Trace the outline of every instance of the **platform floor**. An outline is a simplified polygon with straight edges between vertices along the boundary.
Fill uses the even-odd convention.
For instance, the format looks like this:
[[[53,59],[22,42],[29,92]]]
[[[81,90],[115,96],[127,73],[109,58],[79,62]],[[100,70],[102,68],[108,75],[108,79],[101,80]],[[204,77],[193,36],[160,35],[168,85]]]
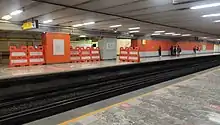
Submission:
[[[3,67],[0,68],[0,79],[16,77],[27,76],[33,75],[46,74],[60,72],[73,71],[80,70],[97,68],[102,67],[106,67],[118,65],[123,65],[130,64],[125,62],[120,62],[117,60],[109,60],[111,61],[107,61],[88,63],[68,63],[62,64],[44,65],[38,66],[20,67],[15,67],[11,68]],[[197,55],[183,55],[179,57],[172,57],[168,56],[162,57],[142,58],[141,61],[142,62],[151,62],[165,60],[170,60],[182,58],[186,58],[200,56],[204,56],[215,55],[213,54],[201,54]]]
[[[89,105],[76,109],[40,120],[30,123],[25,125],[57,125],[55,124],[64,125],[219,125],[220,123],[220,67],[216,67],[208,70],[176,79],[159,84],[136,91]]]

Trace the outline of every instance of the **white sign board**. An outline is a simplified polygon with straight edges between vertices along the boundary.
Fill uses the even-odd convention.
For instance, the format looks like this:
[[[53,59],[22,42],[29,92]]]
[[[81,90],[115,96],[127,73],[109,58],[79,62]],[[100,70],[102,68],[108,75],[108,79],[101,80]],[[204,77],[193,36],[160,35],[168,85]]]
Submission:
[[[64,40],[62,39],[53,39],[53,55],[65,55],[64,49],[65,51],[64,44]]]
[[[110,42],[106,44],[106,49],[110,50],[115,49],[115,43],[111,42]]]

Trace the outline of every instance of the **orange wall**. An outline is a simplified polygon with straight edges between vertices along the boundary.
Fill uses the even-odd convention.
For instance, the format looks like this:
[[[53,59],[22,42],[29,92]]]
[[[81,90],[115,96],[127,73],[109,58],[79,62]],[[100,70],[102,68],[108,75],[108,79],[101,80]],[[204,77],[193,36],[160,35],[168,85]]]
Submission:
[[[193,47],[198,46],[196,47],[201,47],[202,49],[202,45],[206,45],[206,50],[214,50],[214,44],[205,42],[200,42],[186,41],[179,41],[181,42],[177,42],[177,46],[178,44],[182,49],[183,50],[193,50]]]
[[[163,52],[164,51],[169,51],[171,46],[172,46],[176,45],[175,46],[179,45],[182,49],[183,51],[186,50],[193,50],[193,47],[197,46],[198,47],[202,47],[205,43],[206,47],[206,50],[214,50],[214,44],[205,42],[201,42],[187,41],[181,41],[177,42],[162,40],[132,40],[132,42],[131,46],[134,47],[139,47],[141,52],[148,51],[157,51],[159,46],[161,46]]]
[[[169,51],[169,50],[172,45],[175,45],[175,42],[162,40],[132,40],[132,47],[140,47],[140,51],[157,51],[160,45],[162,49],[162,51]]]
[[[55,63],[59,63],[70,62],[70,36],[69,34],[55,33],[46,33],[42,35],[44,49],[45,61],[48,64]],[[55,39],[60,39],[64,40],[64,55],[53,55],[53,40]]]

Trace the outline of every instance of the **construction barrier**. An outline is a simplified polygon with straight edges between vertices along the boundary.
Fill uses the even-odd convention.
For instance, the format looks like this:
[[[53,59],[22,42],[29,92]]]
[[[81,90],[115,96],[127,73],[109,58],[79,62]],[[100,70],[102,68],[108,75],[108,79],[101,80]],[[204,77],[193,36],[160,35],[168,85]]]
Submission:
[[[130,47],[129,49],[128,60],[130,62],[140,62],[140,58],[139,49],[138,47],[134,48]]]
[[[91,61],[101,61],[100,50],[98,47],[94,47],[96,48],[92,47],[91,50]]]
[[[87,47],[87,48],[82,47],[80,48],[81,52],[81,62],[87,62],[91,61],[91,47]]]
[[[98,47],[92,48],[94,47],[85,47],[87,48],[81,47],[72,48],[71,46],[70,50],[71,48],[71,53],[70,58],[71,62],[88,62],[97,61],[101,61],[100,50]]]
[[[41,65],[45,64],[44,54],[43,53],[44,51],[42,46],[35,46],[37,47],[32,46],[28,46],[28,62],[30,66],[33,65]]]
[[[126,48],[121,47],[120,50],[119,60],[123,62],[140,62],[140,59],[139,48],[135,48],[129,47],[131,48],[126,47]]]
[[[71,49],[70,53],[71,52],[70,58],[71,62],[81,62],[81,49],[78,47],[74,48],[73,47],[69,48]]]
[[[9,49],[10,54],[9,59],[9,67],[24,66],[28,66],[28,58],[27,54],[28,56],[27,52],[28,54],[27,48],[26,46],[22,46],[19,48],[18,48],[15,46],[10,46]]]
[[[121,47],[120,50],[119,60],[123,62],[128,62],[129,48],[127,47],[125,48]]]

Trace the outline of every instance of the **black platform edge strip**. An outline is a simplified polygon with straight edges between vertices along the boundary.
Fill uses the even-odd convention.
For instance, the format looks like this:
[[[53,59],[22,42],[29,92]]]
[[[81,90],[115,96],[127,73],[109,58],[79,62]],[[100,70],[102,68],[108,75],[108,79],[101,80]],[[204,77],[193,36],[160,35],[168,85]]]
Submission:
[[[55,73],[47,75],[42,75],[1,80],[0,84],[5,83],[0,89],[0,125],[16,125],[25,123],[66,111],[102,100],[139,89],[153,85],[182,76],[190,74],[220,65],[220,55],[211,55],[202,57],[178,59],[172,60],[144,63],[138,63],[126,65],[108,67],[95,69],[91,69],[80,71],[72,71],[64,73]],[[14,90],[16,94],[12,95]],[[16,83],[17,80],[19,79],[19,83]],[[19,91],[15,90],[19,89]]]

